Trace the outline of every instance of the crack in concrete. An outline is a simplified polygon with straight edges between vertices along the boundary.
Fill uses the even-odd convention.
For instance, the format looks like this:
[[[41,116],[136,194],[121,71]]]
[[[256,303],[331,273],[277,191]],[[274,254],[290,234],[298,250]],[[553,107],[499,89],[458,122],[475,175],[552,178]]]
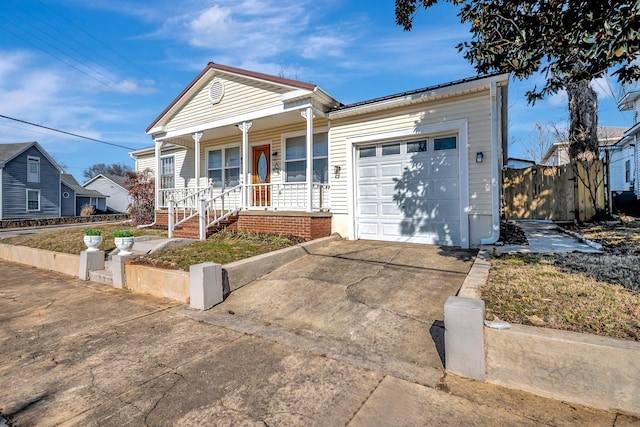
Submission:
[[[363,277],[357,281],[351,284],[346,286],[345,290],[345,294],[348,300],[358,304],[361,304],[373,310],[379,310],[402,318],[407,319],[413,320],[425,324],[430,324],[430,320],[424,320],[410,315],[397,312],[386,308],[373,306],[357,298],[352,294],[350,292],[350,288],[359,284],[366,279],[372,278],[380,274],[385,268],[383,264],[376,273],[368,276]]]
[[[343,425],[348,426],[362,409],[371,397],[380,386],[381,384],[387,376],[388,375],[383,375],[381,379],[379,381],[372,389],[367,397],[363,400],[361,404],[356,410],[351,417],[351,418]]]
[[[172,373],[177,376],[177,377],[171,386],[163,392],[159,399],[157,400],[153,406],[146,414],[144,420],[144,424],[145,426],[149,426],[148,422],[148,418],[151,414],[157,407],[162,400],[169,394],[178,383],[181,379],[184,380],[184,376],[176,372]]]

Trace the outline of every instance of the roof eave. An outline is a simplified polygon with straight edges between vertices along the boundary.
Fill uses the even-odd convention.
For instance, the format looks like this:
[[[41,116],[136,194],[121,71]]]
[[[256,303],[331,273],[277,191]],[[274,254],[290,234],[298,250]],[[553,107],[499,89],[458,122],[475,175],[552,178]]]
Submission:
[[[330,119],[359,115],[384,109],[389,109],[418,103],[427,102],[437,98],[450,96],[467,91],[475,89],[479,90],[493,82],[499,83],[508,82],[509,74],[497,74],[491,76],[481,77],[471,80],[452,84],[448,86],[429,88],[412,93],[405,93],[376,100],[370,102],[358,103],[353,106],[347,105],[340,109],[328,112],[328,115]]]

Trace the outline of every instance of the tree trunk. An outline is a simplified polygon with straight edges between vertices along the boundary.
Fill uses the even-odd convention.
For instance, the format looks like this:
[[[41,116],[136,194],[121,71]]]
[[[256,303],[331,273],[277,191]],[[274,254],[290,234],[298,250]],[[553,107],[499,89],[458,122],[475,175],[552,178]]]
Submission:
[[[567,86],[567,91],[569,107],[569,155],[572,162],[577,160],[588,161],[592,161],[598,158],[597,117],[597,110],[598,106],[596,93],[591,86],[590,81],[580,81],[582,82],[572,83]]]

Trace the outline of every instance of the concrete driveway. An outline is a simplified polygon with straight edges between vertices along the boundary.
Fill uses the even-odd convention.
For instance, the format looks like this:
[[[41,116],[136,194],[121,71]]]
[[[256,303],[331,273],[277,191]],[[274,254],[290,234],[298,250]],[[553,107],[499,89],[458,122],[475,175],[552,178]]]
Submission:
[[[444,299],[456,291],[470,265],[471,252],[422,246],[343,241],[331,244],[236,291],[222,305],[203,313],[172,301],[136,294],[46,271],[0,261],[0,426],[6,417],[14,425],[110,426],[203,425],[253,426],[488,425],[628,425],[635,420],[622,415],[582,408],[528,394],[443,374],[436,344],[442,334],[441,319]]]
[[[426,245],[365,241],[338,240],[330,243],[304,257],[273,272],[233,292],[224,303],[206,312],[196,312],[186,309],[181,313],[195,319],[243,332],[259,333],[266,337],[324,354],[369,369],[373,369],[425,385],[435,385],[442,375],[444,352],[443,306],[448,296],[456,294],[471,267],[476,251],[463,250]]]

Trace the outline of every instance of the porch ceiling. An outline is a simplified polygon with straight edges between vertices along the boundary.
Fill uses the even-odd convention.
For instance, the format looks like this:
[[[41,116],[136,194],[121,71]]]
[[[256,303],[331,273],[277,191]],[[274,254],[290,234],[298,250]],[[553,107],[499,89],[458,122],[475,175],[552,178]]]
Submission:
[[[297,124],[304,126],[305,120],[301,114],[300,110],[293,110],[271,116],[252,120],[252,125],[249,134],[264,130],[285,127]],[[208,141],[236,135],[241,140],[242,133],[235,124],[211,128],[203,130],[202,141]],[[194,148],[195,144],[190,132],[185,134],[164,140],[165,142],[191,148]]]

